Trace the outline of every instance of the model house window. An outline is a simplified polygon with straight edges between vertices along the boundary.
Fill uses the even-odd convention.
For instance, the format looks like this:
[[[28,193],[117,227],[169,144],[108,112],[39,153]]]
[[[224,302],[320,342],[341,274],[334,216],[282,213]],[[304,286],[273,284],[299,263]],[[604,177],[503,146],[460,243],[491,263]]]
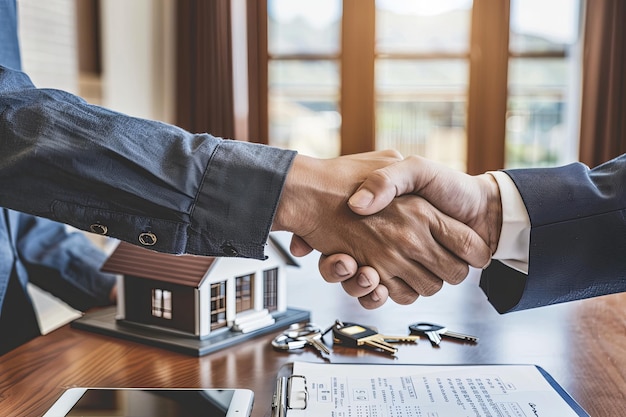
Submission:
[[[398,149],[403,155],[418,154],[471,173],[508,167],[564,164],[577,158],[579,90],[580,0],[556,0],[547,3],[541,0],[508,0],[493,3],[486,0],[321,0],[314,2],[286,0],[267,0],[266,15],[258,15],[267,22],[267,44],[258,54],[267,61],[267,109],[260,108],[267,118],[267,133],[259,133],[270,145],[292,148],[313,156],[328,157],[377,149]],[[263,84],[258,90],[264,95]]]
[[[237,313],[252,309],[254,306],[253,290],[254,286],[254,274],[250,274],[244,276],[236,277],[235,281],[236,287],[236,311]]]
[[[263,272],[264,286],[264,308],[269,311],[273,311],[277,310],[278,306],[278,268],[274,268]]]
[[[167,290],[159,289],[152,289],[152,316],[167,319],[172,319],[172,295],[171,291]]]
[[[223,281],[211,284],[211,293],[210,300],[211,310],[210,314],[211,320],[211,329],[219,328],[226,326],[226,281]]]

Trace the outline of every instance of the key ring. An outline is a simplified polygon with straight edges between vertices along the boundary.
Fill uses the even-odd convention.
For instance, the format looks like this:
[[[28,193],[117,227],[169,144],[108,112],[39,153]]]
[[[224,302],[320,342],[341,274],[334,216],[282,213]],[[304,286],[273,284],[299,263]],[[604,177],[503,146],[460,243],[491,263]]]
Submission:
[[[322,332],[321,329],[313,323],[296,323],[291,325],[280,334],[273,339],[271,343],[274,348],[290,351],[304,348],[309,342],[308,338],[317,336],[319,334],[321,339]]]
[[[298,339],[306,337],[317,333],[322,334],[321,329],[313,323],[305,323],[307,324],[295,323],[297,324],[292,324],[289,328],[283,331],[283,334],[293,339]]]
[[[273,347],[282,350],[288,350],[286,351],[301,349],[305,347],[307,343],[306,340],[299,340],[292,338],[286,334],[282,333],[274,338],[271,343]]]

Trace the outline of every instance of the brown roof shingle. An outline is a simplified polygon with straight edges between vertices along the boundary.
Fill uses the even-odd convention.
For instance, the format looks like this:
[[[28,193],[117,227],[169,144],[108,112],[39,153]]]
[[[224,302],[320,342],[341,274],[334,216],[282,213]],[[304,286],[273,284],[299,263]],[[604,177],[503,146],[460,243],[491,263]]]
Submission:
[[[122,241],[101,268],[105,272],[136,276],[189,286],[198,287],[201,283],[207,272],[215,261],[216,257],[209,257],[190,255],[177,255],[161,253],[130,244]]]

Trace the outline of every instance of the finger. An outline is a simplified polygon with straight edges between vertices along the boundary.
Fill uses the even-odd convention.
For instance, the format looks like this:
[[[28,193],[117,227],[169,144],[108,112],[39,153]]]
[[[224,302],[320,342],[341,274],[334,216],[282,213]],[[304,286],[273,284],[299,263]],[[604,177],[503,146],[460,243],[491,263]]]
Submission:
[[[290,251],[293,256],[300,257],[304,256],[312,252],[313,248],[306,243],[302,238],[294,234],[291,239],[290,246]]]
[[[378,285],[373,291],[366,295],[358,298],[359,302],[364,308],[369,309],[373,309],[381,307],[387,301],[388,297],[388,289],[383,285]]]
[[[404,247],[411,248],[408,255],[410,259],[413,259],[419,270],[419,274],[413,275],[409,274],[399,275],[404,281],[422,295],[429,296],[439,291],[444,281],[451,284],[457,284],[463,281],[467,276],[469,272],[469,267],[467,263],[448,249],[432,235],[426,236],[418,236],[408,235],[403,242]],[[446,240],[451,238],[443,236],[444,243],[451,243]],[[395,301],[395,292],[390,295]]]
[[[440,291],[443,285],[444,281],[426,269],[421,267],[423,269],[419,276],[414,275],[410,277],[400,277],[396,276],[384,282],[389,290],[389,297],[393,299],[396,303],[405,305],[413,303],[419,296],[431,296]]]
[[[403,278],[422,295],[436,292],[435,281],[440,280],[453,284],[458,284],[466,278],[469,272],[469,265],[480,268],[489,262],[491,254],[491,249],[473,229],[461,222],[437,210],[425,200],[412,197],[398,197],[398,204],[408,203],[407,207],[412,210],[412,214],[405,214],[413,219],[413,223],[406,227],[403,234],[396,236],[394,243],[397,247],[404,248],[405,257],[412,260],[427,270],[419,272],[418,278],[412,278],[410,266],[405,266],[403,271],[395,271],[395,275]],[[425,277],[430,279],[425,282],[420,282]],[[390,290],[392,297],[396,295]]]
[[[371,293],[378,286],[380,281],[379,276],[376,270],[368,266],[365,266],[358,269],[357,273],[352,277],[345,280],[341,283],[345,292],[354,297],[362,297]]]
[[[354,277],[358,270],[358,266],[356,262],[351,256],[344,254],[335,254],[327,256],[321,254],[318,266],[322,276],[327,282],[332,283],[342,282],[351,278]]]
[[[419,296],[422,289],[422,285],[416,265],[411,261],[404,259],[398,259],[398,263],[393,262],[393,266],[399,266],[398,270],[405,276],[411,276],[412,286],[406,280],[399,278],[394,274],[393,269],[389,269],[384,265],[376,265],[372,267],[379,273],[380,280],[380,286],[384,286],[387,291],[387,296],[395,302],[399,304],[405,305],[413,303]],[[403,268],[401,264],[413,264]]]
[[[467,264],[480,269],[490,261],[492,252],[490,248],[484,240],[472,229],[466,225],[440,212],[436,212],[434,221],[431,224],[431,232],[433,237],[440,246],[451,253],[446,255],[445,250],[442,250],[442,258],[430,257],[429,259],[438,263],[437,266],[444,267],[448,261],[453,263],[459,271],[455,274],[448,274],[453,283],[457,283],[465,277],[469,271]]]
[[[398,304],[403,305],[408,305],[413,303],[419,298],[420,294],[410,285],[402,278],[396,277],[392,277],[382,281],[384,286],[388,289],[388,295],[392,300]]]
[[[375,171],[369,175],[353,195],[348,199],[348,204],[352,211],[361,215],[370,215],[378,212],[387,206],[397,195],[397,190],[394,184],[386,175],[385,169]]]
[[[376,260],[372,266],[379,274],[381,283],[387,287],[390,298],[399,304],[412,304],[420,295],[427,296],[433,295],[441,289],[443,282],[441,278],[420,262],[424,259],[428,259],[433,251],[432,245],[436,247],[441,251],[445,251],[431,237],[432,243],[426,246],[418,240],[419,235],[408,232],[398,237],[397,247],[406,248],[402,255],[391,252],[382,253],[380,259]],[[439,273],[446,272],[443,268]],[[452,257],[449,253],[447,257]]]
[[[370,174],[348,201],[349,206],[355,213],[363,215],[369,215],[378,212],[388,205],[396,196],[415,192],[417,189],[417,183],[421,184],[429,181],[428,177],[432,175],[430,170],[420,170],[419,160],[415,158],[409,158],[377,170]]]

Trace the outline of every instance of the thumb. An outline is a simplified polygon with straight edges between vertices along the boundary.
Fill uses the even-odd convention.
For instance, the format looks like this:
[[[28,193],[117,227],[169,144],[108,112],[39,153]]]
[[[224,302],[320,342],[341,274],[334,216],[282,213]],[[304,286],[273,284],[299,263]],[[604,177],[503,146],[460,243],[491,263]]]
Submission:
[[[390,204],[395,197],[405,194],[413,193],[418,191],[418,184],[428,183],[429,179],[424,177],[430,174],[431,170],[419,170],[419,164],[416,164],[414,158],[408,158],[374,171],[369,175],[357,190],[350,198],[348,203],[352,211],[361,215],[370,215],[378,212]]]
[[[302,257],[307,255],[313,251],[313,248],[304,241],[301,237],[294,234],[291,239],[290,246],[290,251],[292,255],[298,257]]]

